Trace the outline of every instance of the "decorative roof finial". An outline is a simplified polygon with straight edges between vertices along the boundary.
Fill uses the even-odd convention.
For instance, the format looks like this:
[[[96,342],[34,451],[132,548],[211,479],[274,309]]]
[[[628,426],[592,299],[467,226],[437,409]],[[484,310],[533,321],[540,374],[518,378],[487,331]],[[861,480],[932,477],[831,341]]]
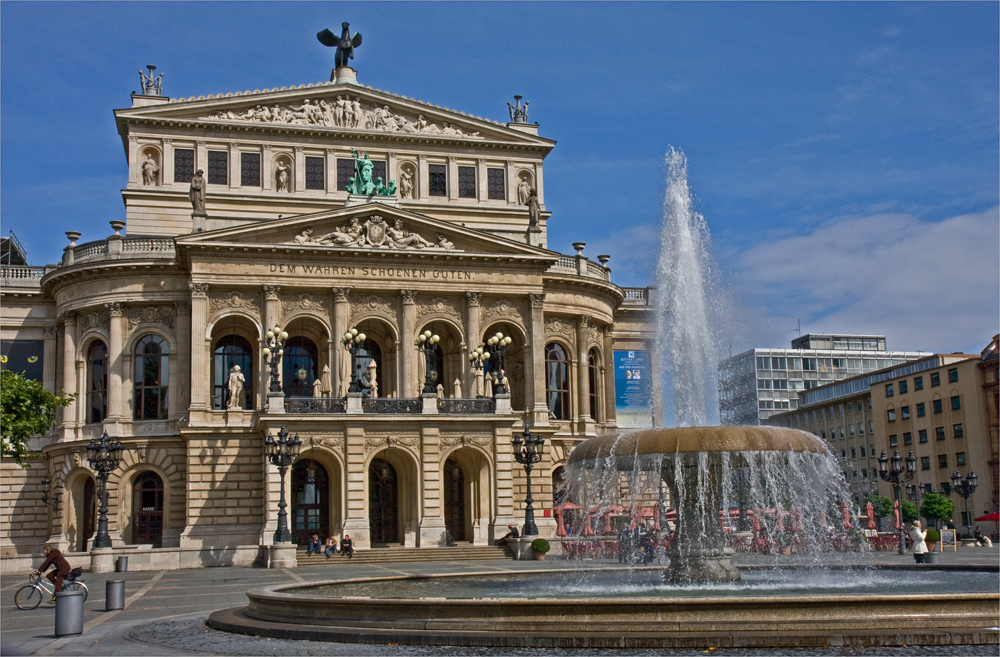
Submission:
[[[514,96],[516,104],[515,106],[508,102],[508,106],[510,115],[510,119],[512,123],[528,123],[528,105],[530,101],[525,101],[522,106],[520,102],[523,96],[519,95]]]
[[[154,78],[152,72],[156,69],[156,65],[145,65],[149,72],[148,76],[140,70],[140,85],[144,90],[142,95],[153,96],[158,96],[162,95],[162,79],[164,74],[162,73]]]

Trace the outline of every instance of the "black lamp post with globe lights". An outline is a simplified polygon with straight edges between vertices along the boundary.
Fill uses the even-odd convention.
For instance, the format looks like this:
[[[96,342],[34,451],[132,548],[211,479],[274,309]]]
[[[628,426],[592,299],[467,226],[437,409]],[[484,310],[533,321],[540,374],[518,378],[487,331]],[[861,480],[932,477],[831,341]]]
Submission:
[[[269,369],[270,380],[269,389],[269,393],[281,393],[282,389],[279,374],[279,367],[283,353],[283,347],[288,337],[288,333],[284,331],[279,327],[275,326],[267,331],[265,335],[266,340],[265,345],[262,351]]]
[[[496,366],[492,373],[495,377],[494,395],[508,394],[507,386],[504,383],[503,358],[513,340],[501,332],[497,332],[487,340],[486,344],[489,350],[489,354],[496,359]]]
[[[902,521],[901,488],[904,483],[912,481],[916,470],[916,458],[912,449],[905,461],[897,449],[890,459],[883,450],[878,460],[879,464],[879,474],[881,479],[891,484],[894,490],[896,503],[900,513],[898,532],[899,547],[898,554],[903,555],[905,551],[904,524]]]
[[[952,483],[952,490],[956,492],[964,498],[965,504],[965,516],[967,532],[966,536],[971,537],[972,533],[970,524],[971,518],[968,508],[968,499],[975,491],[977,487],[977,477],[974,471],[970,470],[963,481],[960,471],[956,470],[951,477]]]
[[[110,473],[117,469],[120,463],[123,448],[119,440],[110,441],[106,430],[101,437],[93,439],[87,448],[89,466],[97,473],[98,495],[100,500],[99,515],[96,534],[92,544],[92,548],[111,548],[112,544],[108,531],[108,500],[107,481]]]
[[[537,535],[538,531],[534,521],[533,500],[531,490],[531,472],[534,464],[541,460],[544,443],[544,437],[531,433],[526,424],[522,434],[515,433],[512,441],[514,456],[517,462],[523,465],[526,473],[526,493],[525,524],[523,528],[523,535],[528,536]]]
[[[433,359],[440,337],[429,330],[426,330],[415,337],[414,343],[417,348],[425,356],[425,380],[422,392],[423,395],[432,395],[437,393],[436,387],[434,382],[436,378],[436,371],[434,367]]]
[[[291,543],[292,537],[288,526],[287,507],[285,495],[285,477],[288,469],[298,457],[301,446],[301,441],[297,435],[289,439],[287,430],[282,426],[278,433],[278,437],[276,441],[269,432],[265,441],[266,455],[270,463],[278,468],[280,479],[280,492],[277,519],[277,528],[274,534],[274,543]]]
[[[341,339],[342,344],[349,352],[351,356],[351,379],[348,390],[349,393],[362,393],[364,388],[358,375],[357,360],[358,354],[361,350],[367,336],[363,332],[359,332],[357,328],[352,328],[343,335]]]

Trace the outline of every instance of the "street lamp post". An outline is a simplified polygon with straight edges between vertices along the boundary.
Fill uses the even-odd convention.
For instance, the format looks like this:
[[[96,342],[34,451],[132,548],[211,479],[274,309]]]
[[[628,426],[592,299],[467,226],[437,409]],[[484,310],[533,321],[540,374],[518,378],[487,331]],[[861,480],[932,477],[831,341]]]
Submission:
[[[358,376],[357,365],[357,355],[366,339],[366,334],[359,332],[357,328],[352,328],[343,335],[341,339],[342,344],[349,352],[351,356],[351,378],[348,393],[362,393],[364,389]]]
[[[977,487],[977,477],[974,471],[969,470],[964,480],[959,471],[956,470],[951,477],[953,490],[962,496],[965,502],[965,516],[967,532],[966,536],[970,537],[972,533],[971,530],[971,517],[968,510],[968,499],[975,491]]]
[[[278,433],[278,440],[275,440],[269,432],[265,441],[266,455],[270,463],[278,468],[280,479],[280,493],[277,518],[277,528],[274,534],[274,543],[290,543],[292,538],[288,526],[285,492],[285,477],[287,470],[297,459],[301,445],[298,435],[288,439],[288,433],[283,425]]]
[[[902,556],[905,552],[904,523],[902,522],[901,487],[903,483],[912,481],[916,470],[916,458],[912,450],[906,458],[905,463],[897,449],[891,459],[887,457],[884,449],[878,460],[879,464],[879,474],[881,479],[891,484],[894,489],[896,504],[899,509],[899,525],[898,530],[899,548],[898,553]]]
[[[270,380],[269,389],[269,393],[278,393],[282,392],[279,374],[279,367],[283,353],[283,347],[288,337],[288,333],[284,331],[279,327],[275,326],[267,331],[265,335],[266,339],[265,346],[262,351],[269,369]]]
[[[425,382],[422,390],[422,394],[427,395],[434,395],[437,391],[434,382],[436,375],[436,370],[433,366],[433,356],[436,351],[436,346],[440,339],[438,335],[429,330],[425,330],[416,337],[414,343],[418,350],[423,353],[425,360]]]
[[[527,478],[526,495],[525,522],[522,535],[528,536],[537,535],[538,531],[534,521],[533,500],[531,490],[531,472],[534,464],[541,460],[544,438],[530,432],[526,424],[522,434],[515,433],[512,442],[514,454],[516,461],[524,466]]]
[[[101,437],[93,439],[87,447],[89,465],[97,473],[98,493],[100,504],[97,531],[91,547],[96,548],[111,548],[112,544],[108,531],[108,520],[107,516],[108,506],[107,480],[111,472],[117,469],[121,460],[122,446],[119,440],[111,441],[105,431]]]
[[[503,361],[503,357],[512,342],[512,338],[500,332],[497,332],[487,340],[487,345],[492,353],[492,356],[496,358],[496,366],[492,373],[495,374],[496,385],[494,387],[494,395],[507,394],[508,390],[504,382]]]

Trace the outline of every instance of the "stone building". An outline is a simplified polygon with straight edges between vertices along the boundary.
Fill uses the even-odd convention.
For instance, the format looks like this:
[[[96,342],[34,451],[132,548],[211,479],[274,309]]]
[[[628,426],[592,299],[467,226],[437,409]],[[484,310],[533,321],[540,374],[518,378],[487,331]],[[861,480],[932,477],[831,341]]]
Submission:
[[[87,463],[86,446],[105,432],[124,443],[123,463],[108,479],[110,533],[116,549],[139,548],[157,568],[261,562],[275,529],[280,476],[264,457],[264,439],[284,427],[304,444],[286,482],[293,536],[350,534],[358,548],[386,545],[441,546],[446,530],[455,540],[484,545],[524,517],[525,473],[512,456],[511,436],[526,426],[547,440],[531,482],[540,533],[551,534],[553,488],[568,453],[581,439],[617,429],[614,352],[652,350],[651,288],[622,288],[612,282],[608,256],[564,255],[548,249],[543,160],[553,147],[519,109],[503,124],[362,85],[347,67],[322,84],[170,99],[153,83],[115,115],[128,163],[124,221],[112,221],[113,235],[84,241],[72,229],[62,262],[44,267],[5,264],[2,283],[4,367],[28,369],[50,389],[78,394],[53,432],[35,441],[41,457],[24,470],[4,458],[0,545],[4,559],[24,559],[48,540],[82,560],[92,543],[95,513],[95,474]],[[491,359],[477,375],[469,354],[497,333],[511,339],[501,365]],[[263,350],[272,326],[288,333],[274,394]],[[354,366],[340,339],[353,328],[367,336]],[[425,359],[414,340],[428,331],[439,338]],[[653,389],[649,422],[662,415]],[[353,375],[361,396],[346,395]],[[229,386],[237,365],[244,381]]]

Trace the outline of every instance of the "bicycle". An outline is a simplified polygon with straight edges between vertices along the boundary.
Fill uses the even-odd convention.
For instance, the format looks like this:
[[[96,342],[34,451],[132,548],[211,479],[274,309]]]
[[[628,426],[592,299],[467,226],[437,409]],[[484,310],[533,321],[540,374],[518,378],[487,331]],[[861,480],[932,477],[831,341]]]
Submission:
[[[39,574],[32,573],[28,578],[30,583],[18,589],[15,595],[15,603],[18,608],[24,610],[36,609],[47,595],[51,600],[54,596],[54,585],[46,578]],[[89,594],[89,590],[84,581],[76,579],[82,574],[82,568],[74,568],[64,579],[63,588],[73,591],[83,591],[85,602]]]

